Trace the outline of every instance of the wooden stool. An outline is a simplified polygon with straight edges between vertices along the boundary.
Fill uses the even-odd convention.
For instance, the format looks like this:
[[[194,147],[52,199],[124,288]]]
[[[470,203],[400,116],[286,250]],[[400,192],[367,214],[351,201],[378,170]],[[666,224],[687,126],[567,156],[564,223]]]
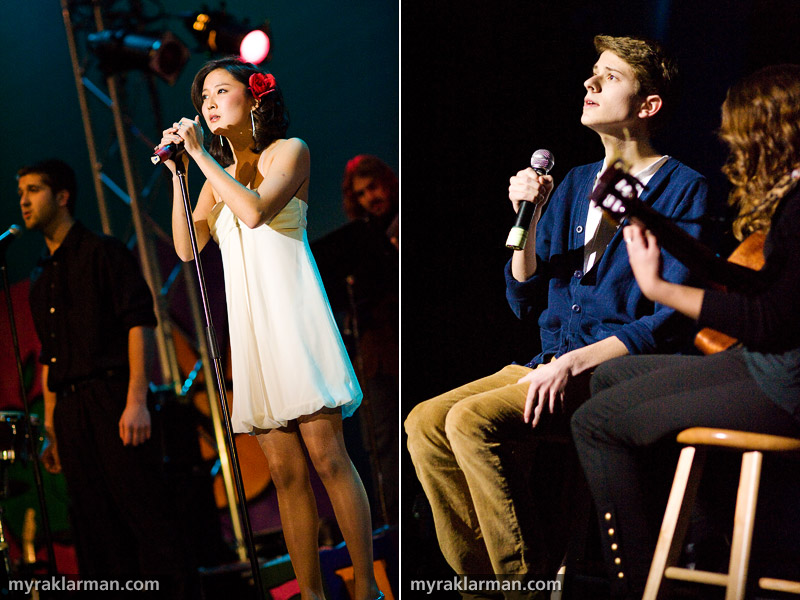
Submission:
[[[643,600],[654,600],[667,597],[662,585],[664,578],[722,586],[726,588],[725,600],[744,600],[748,567],[763,456],[763,452],[800,452],[800,439],[728,430],[697,427],[684,430],[677,437],[677,442],[689,445],[681,452],[644,593]],[[743,451],[741,471],[737,496],[728,573],[717,573],[676,567],[682,547],[703,467],[706,451],[710,445]],[[800,594],[800,582],[763,578],[758,583],[764,589]]]

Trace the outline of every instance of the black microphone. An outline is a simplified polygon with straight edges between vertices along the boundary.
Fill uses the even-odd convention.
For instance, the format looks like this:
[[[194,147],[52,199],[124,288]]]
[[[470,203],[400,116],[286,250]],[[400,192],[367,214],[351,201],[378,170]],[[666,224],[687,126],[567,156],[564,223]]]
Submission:
[[[536,205],[532,202],[527,201],[523,201],[519,208],[514,226],[510,230],[506,243],[506,247],[516,250],[520,250],[524,249],[528,236],[528,232],[535,210]],[[549,150],[543,149],[539,149],[531,156],[531,166],[538,175],[547,175],[554,166],[554,159],[553,155]]]
[[[14,224],[9,227],[5,232],[0,235],[0,255],[4,254],[8,246],[20,235],[22,230],[19,226]]]
[[[173,159],[181,153],[184,149],[183,143],[178,144],[176,143],[170,143],[165,146],[156,150],[151,157],[152,164],[156,165],[164,162],[167,160]]]

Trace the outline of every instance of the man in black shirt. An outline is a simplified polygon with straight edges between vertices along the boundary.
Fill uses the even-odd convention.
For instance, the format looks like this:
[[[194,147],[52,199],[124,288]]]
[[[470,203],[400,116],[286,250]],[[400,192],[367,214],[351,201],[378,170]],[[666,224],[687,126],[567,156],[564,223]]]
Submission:
[[[18,170],[18,191],[25,228],[43,232],[46,247],[31,277],[30,307],[42,348],[40,356],[45,406],[45,429],[51,445],[43,458],[48,471],[64,473],[71,499],[74,537],[82,577],[161,576],[161,588],[170,597],[180,597],[187,568],[172,505],[159,474],[158,453],[150,439],[151,421],[146,402],[149,385],[148,359],[152,345],[152,330],[156,323],[151,294],[130,251],[117,239],[95,235],[74,219],[76,188],[74,171],[60,160],[48,160]]]
[[[371,503],[374,511],[392,525],[398,524],[399,515],[398,467],[399,463],[399,435],[397,419],[399,400],[399,284],[398,177],[386,163],[373,155],[358,155],[347,162],[342,181],[343,208],[350,219],[349,223],[315,242],[312,247],[331,306],[341,326],[344,340],[356,368],[364,396],[364,407],[370,409],[361,413],[363,435],[374,465],[380,473],[381,485],[373,482],[374,499]]]

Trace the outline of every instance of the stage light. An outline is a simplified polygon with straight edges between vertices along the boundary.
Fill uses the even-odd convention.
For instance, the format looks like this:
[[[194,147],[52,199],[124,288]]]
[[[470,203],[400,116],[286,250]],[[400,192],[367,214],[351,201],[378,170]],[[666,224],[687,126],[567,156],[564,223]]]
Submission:
[[[240,54],[243,59],[254,64],[259,64],[268,56],[270,47],[270,42],[269,38],[263,30],[255,30],[248,33],[243,39],[240,45]]]
[[[100,69],[107,75],[134,69],[149,71],[159,76],[172,85],[180,74],[190,55],[188,48],[171,32],[159,34],[135,34],[120,30],[105,30],[88,35],[88,45],[100,60]]]
[[[270,30],[268,22],[259,27],[249,26],[246,21],[238,22],[223,9],[215,11],[200,11],[185,16],[185,23],[191,32],[201,45],[201,50],[207,51],[214,54],[237,55],[245,61],[258,64],[268,59],[270,50]]]

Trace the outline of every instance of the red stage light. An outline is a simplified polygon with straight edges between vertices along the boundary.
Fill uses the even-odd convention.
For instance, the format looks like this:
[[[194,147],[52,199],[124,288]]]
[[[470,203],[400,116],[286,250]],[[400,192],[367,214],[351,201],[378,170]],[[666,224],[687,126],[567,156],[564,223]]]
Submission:
[[[224,11],[224,7],[220,10],[187,13],[183,15],[185,24],[200,44],[200,51],[208,51],[213,54],[232,55],[237,55],[245,61],[258,64],[270,59],[271,42],[270,37],[271,33],[269,21],[265,20],[261,26],[250,24],[247,20],[241,21]]]
[[[256,64],[260,63],[268,56],[270,47],[270,39],[264,31],[260,30],[253,30],[244,37],[240,45],[240,55],[243,60]]]

